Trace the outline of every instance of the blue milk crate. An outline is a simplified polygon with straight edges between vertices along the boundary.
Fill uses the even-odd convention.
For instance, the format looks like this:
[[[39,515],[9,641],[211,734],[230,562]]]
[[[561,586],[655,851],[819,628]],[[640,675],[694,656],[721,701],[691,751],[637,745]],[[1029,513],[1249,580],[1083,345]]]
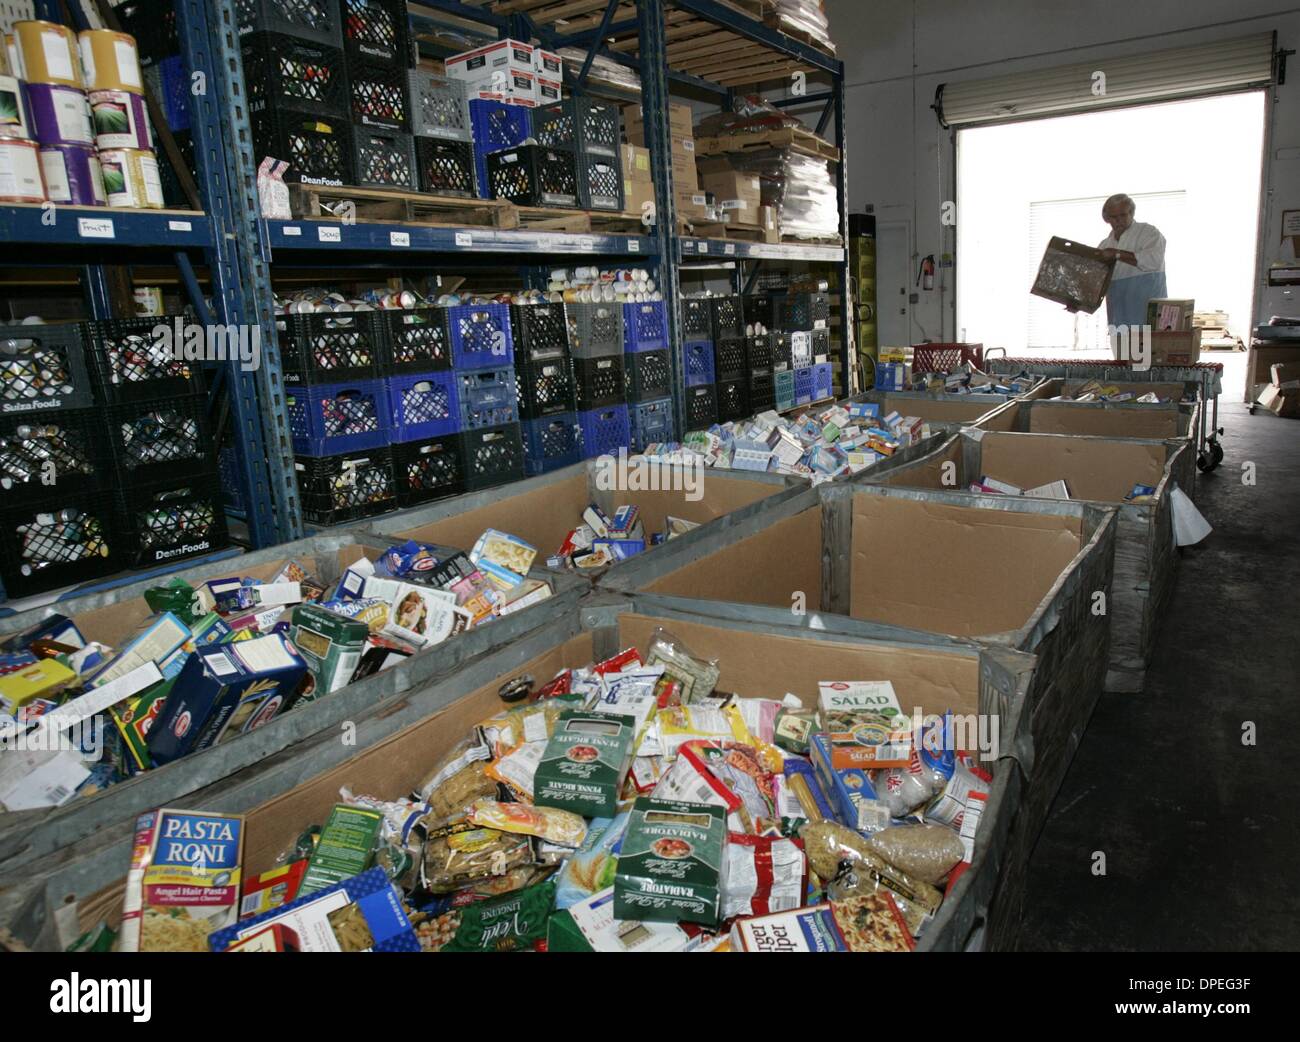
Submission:
[[[448,309],[448,320],[451,334],[453,366],[457,369],[467,370],[495,368],[513,364],[514,353],[508,305],[499,303],[457,305]]]
[[[477,177],[478,195],[483,198],[491,198],[491,193],[487,172],[486,157],[488,153],[514,147],[528,139],[532,132],[530,111],[527,107],[511,105],[494,101],[477,99],[469,101],[469,106]]]
[[[813,399],[813,366],[795,368],[794,373],[794,393],[796,406],[809,404]]]
[[[456,373],[442,370],[386,378],[392,430],[392,443],[402,443],[456,433],[460,430],[460,414],[458,402]]]
[[[294,453],[299,456],[320,457],[384,447],[388,444],[390,423],[387,389],[382,379],[339,384],[327,384],[285,389]]]
[[[793,408],[795,404],[795,371],[792,369],[776,370],[774,374],[775,406],[776,411],[783,412]]]
[[[630,446],[633,450],[643,451],[648,444],[674,440],[673,400],[670,397],[629,405]]]
[[[519,419],[516,377],[514,369],[505,368],[465,371],[455,373],[457,399],[462,431],[516,423]]]
[[[660,301],[654,302],[628,303],[623,305],[624,334],[624,352],[629,353],[665,348],[668,344],[667,317],[664,303]]]
[[[619,448],[629,446],[630,434],[628,410],[627,405],[612,405],[577,413],[582,435],[582,457],[589,459],[605,455],[616,455]]]
[[[580,462],[582,458],[582,451],[579,435],[577,413],[567,412],[550,416],[523,421],[521,425],[525,451],[525,470],[528,475],[534,476],[550,472]]]
[[[818,401],[834,396],[834,389],[832,363],[817,363],[812,367],[812,401]]]
[[[707,340],[689,341],[683,344],[683,353],[687,387],[715,383],[715,361],[712,341]]]

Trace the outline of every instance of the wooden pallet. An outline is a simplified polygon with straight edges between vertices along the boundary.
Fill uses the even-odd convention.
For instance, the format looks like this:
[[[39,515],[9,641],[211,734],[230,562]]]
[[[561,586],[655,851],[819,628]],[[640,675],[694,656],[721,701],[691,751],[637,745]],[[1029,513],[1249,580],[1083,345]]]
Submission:
[[[778,14],[767,14],[762,19],[765,26],[817,50],[830,57],[836,57],[834,47],[828,48],[826,44],[806,31],[784,24]]]
[[[786,127],[754,133],[741,133],[711,137],[699,137],[695,141],[697,155],[741,154],[768,149],[787,150],[817,158],[837,161],[841,158],[839,150],[810,131],[797,127]]]
[[[355,220],[370,222],[394,222],[453,227],[477,226],[507,229],[519,227],[516,208],[506,201],[441,196],[388,190],[350,187],[333,187],[290,184],[291,209],[295,218],[336,218],[339,204],[352,203]]]

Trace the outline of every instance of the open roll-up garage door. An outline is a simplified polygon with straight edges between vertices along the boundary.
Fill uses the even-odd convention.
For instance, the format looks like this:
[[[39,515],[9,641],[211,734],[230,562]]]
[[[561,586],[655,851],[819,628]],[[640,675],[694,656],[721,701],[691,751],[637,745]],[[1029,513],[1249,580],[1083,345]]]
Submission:
[[[1218,42],[977,80],[942,84],[937,89],[934,108],[945,126],[962,127],[1081,113],[1122,106],[1174,100],[1262,88],[1274,81],[1276,35],[1267,32]]]

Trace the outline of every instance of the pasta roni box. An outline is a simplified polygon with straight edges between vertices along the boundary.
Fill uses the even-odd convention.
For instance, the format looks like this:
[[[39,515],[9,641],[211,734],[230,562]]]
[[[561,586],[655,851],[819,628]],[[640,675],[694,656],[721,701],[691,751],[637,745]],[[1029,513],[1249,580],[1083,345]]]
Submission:
[[[640,796],[633,805],[619,855],[615,877],[613,913],[616,919],[655,922],[694,922],[715,927],[719,920],[727,838],[726,811],[719,806],[658,800]]]
[[[243,732],[252,730],[294,705],[308,664],[282,635],[273,634],[236,643],[199,648],[188,658],[147,738],[148,751],[155,765],[164,764]]]
[[[243,848],[244,817],[161,808],[138,817],[131,862],[127,878],[119,950],[207,952],[209,936],[236,923]]]
[[[819,683],[819,704],[822,729],[829,738],[832,764],[836,769],[858,768],[865,770],[892,767],[906,767],[910,764],[912,748],[912,720],[903,715],[891,682],[886,681],[835,681]]]
[[[631,763],[637,725],[633,716],[571,710],[560,714],[535,774],[534,801],[537,806],[553,806],[573,811],[583,816],[612,818],[617,811],[618,798]]]

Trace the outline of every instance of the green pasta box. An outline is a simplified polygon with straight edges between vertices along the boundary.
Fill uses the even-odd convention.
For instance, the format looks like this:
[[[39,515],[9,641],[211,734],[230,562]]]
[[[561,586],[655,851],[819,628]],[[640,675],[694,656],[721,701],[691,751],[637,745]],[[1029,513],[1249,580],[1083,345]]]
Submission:
[[[618,798],[631,763],[637,722],[632,716],[568,710],[560,714],[535,774],[534,801],[536,805],[563,808],[587,817],[613,817],[617,810]]]
[[[695,922],[714,927],[719,921],[727,831],[726,812],[719,806],[658,800],[640,796],[633,805],[619,855],[614,886],[614,915],[616,919],[664,922]]]
[[[313,696],[318,698],[345,686],[349,683],[366,647],[369,630],[367,624],[312,604],[301,604],[294,609],[291,640],[306,661],[315,681]]]
[[[318,842],[312,853],[298,893],[299,898],[342,882],[367,870],[373,863],[378,845],[383,819],[382,813],[368,808],[336,803],[321,831]]]

